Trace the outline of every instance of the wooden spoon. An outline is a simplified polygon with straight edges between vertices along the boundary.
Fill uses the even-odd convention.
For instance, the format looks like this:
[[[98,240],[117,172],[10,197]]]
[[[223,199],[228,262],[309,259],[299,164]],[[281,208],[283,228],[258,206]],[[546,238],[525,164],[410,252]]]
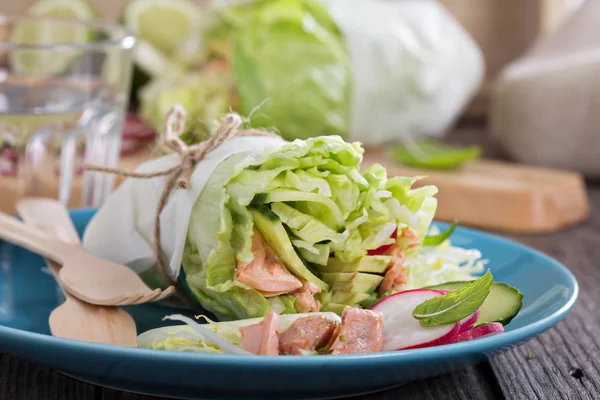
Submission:
[[[63,285],[59,277],[60,265],[53,261],[46,259],[47,264],[67,299],[64,303],[53,310],[49,318],[50,331],[54,336],[83,341],[98,343],[137,347],[137,333],[134,319],[125,311],[115,306],[99,306],[86,303],[70,295]],[[23,200],[17,203],[17,210],[27,225],[35,227],[68,243],[79,244],[79,237],[65,207],[61,205],[52,207],[52,212],[48,212],[46,200],[33,198]]]
[[[158,301],[174,294],[175,288],[171,286],[164,290],[149,288],[134,271],[125,266],[98,257],[86,251],[81,245],[77,244],[64,242],[46,234],[39,230],[26,225],[6,214],[0,212],[0,237],[14,244],[18,245],[52,260],[62,265],[59,271],[59,276],[65,288],[74,296],[90,304],[105,305],[124,305]],[[49,215],[57,213],[52,205],[55,201],[47,199],[44,204],[38,202],[39,213]]]

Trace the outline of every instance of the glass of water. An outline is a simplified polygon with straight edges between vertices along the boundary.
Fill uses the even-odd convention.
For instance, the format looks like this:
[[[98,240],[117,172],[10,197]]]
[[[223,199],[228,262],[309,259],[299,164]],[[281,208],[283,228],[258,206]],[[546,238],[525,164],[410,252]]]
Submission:
[[[112,190],[115,181],[113,175],[83,170],[83,163],[114,167],[118,164],[121,145],[121,139],[129,94],[132,66],[131,55],[136,39],[124,28],[115,24],[46,18],[14,18],[0,16],[0,210],[14,213],[14,204],[19,198],[31,196],[53,197],[72,207],[99,206]]]

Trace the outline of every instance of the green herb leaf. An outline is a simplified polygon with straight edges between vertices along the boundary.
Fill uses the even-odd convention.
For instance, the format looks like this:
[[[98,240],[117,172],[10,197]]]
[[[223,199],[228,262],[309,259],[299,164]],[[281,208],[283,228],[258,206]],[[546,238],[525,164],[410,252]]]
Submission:
[[[407,165],[415,167],[431,169],[446,169],[455,168],[481,156],[481,150],[480,146],[459,147],[443,144],[431,139],[422,139],[417,141],[407,141],[405,145],[394,148],[390,150],[390,155],[400,162]]]
[[[490,292],[490,287],[494,277],[489,270],[485,275],[471,282],[462,288],[458,290],[428,300],[417,306],[413,312],[413,316],[420,320],[421,325],[427,327],[451,324],[461,320],[475,312],[483,303]]]
[[[423,241],[423,246],[435,246],[440,244],[449,238],[453,233],[457,225],[456,223],[453,223],[447,230],[437,235],[429,236],[425,237]]]

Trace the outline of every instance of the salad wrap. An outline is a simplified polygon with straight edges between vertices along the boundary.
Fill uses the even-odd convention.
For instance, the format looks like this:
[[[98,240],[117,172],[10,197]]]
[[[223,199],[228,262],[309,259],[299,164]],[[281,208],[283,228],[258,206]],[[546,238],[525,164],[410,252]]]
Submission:
[[[436,209],[434,186],[412,187],[417,178],[387,177],[386,170],[378,164],[361,170],[363,150],[359,143],[348,143],[338,136],[323,136],[289,142],[275,136],[247,136],[228,139],[195,164],[187,189],[172,190],[160,214],[160,246],[167,272],[173,280],[178,280],[197,304],[223,321],[262,317],[272,310],[279,314],[331,311],[340,314],[346,306],[366,307],[395,291],[450,281],[470,279],[484,268],[478,251],[452,247],[446,241],[432,245],[423,245]],[[83,237],[84,246],[96,255],[130,266],[151,288],[168,286],[157,267],[153,238],[155,213],[168,177],[155,177],[150,179],[129,178],[112,194],[91,220]],[[182,163],[180,154],[170,154],[142,164],[137,172],[147,173],[167,170]],[[239,128],[243,121],[237,114],[228,114],[222,121]]]

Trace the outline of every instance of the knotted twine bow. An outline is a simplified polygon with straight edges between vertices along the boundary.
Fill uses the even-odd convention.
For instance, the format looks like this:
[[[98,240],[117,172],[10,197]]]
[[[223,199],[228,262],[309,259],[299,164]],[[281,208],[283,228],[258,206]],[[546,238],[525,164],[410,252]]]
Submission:
[[[178,280],[172,278],[167,272],[165,262],[162,256],[161,248],[161,240],[160,215],[166,204],[173,188],[182,189],[188,188],[190,184],[190,179],[196,164],[203,159],[209,153],[227,141],[235,137],[261,136],[265,137],[279,137],[267,131],[256,129],[239,129],[244,121],[237,113],[226,114],[222,119],[220,124],[212,134],[208,140],[188,146],[180,138],[184,128],[186,115],[184,110],[181,106],[177,105],[170,109],[166,116],[163,133],[162,140],[167,147],[181,156],[180,164],[172,168],[162,171],[146,173],[130,172],[116,168],[112,168],[96,165],[84,165],[85,170],[102,172],[124,177],[147,179],[165,175],[169,177],[161,194],[155,215],[153,236],[155,257],[160,272],[164,279],[176,288],[179,293],[189,304],[197,308],[198,304],[181,285]]]

